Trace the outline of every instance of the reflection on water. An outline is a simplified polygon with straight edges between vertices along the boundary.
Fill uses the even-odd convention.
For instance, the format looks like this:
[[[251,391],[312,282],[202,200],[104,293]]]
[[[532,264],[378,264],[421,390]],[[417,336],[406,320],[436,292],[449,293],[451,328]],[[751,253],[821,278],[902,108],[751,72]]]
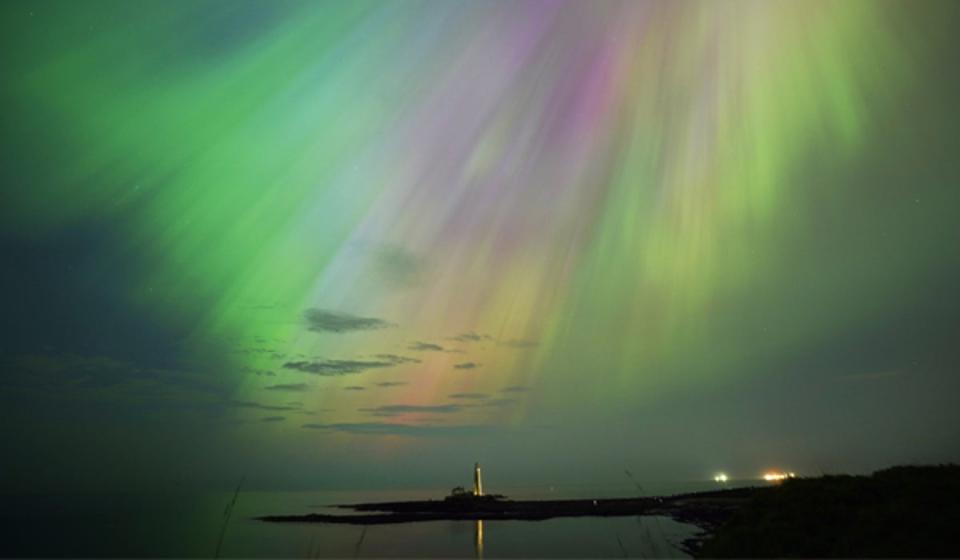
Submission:
[[[475,554],[476,558],[483,558],[483,520],[475,520]]]

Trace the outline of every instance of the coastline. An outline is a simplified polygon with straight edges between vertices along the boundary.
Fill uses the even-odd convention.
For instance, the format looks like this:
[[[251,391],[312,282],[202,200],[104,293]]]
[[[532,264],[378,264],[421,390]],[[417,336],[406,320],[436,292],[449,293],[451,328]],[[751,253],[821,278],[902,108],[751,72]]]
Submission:
[[[263,522],[373,525],[448,520],[517,520],[536,521],[566,517],[663,516],[700,528],[700,534],[679,544],[683,551],[695,557],[959,557],[960,545],[955,538],[955,520],[960,518],[960,465],[892,467],[867,476],[835,475],[792,479],[766,486],[757,486],[654,497],[599,499],[545,500],[470,499],[346,504],[335,506],[353,512],[345,514],[268,515],[254,518]]]
[[[689,493],[660,497],[551,500],[513,500],[505,499],[475,500],[437,500],[351,504],[343,504],[336,507],[355,512],[370,512],[338,515],[334,514],[268,515],[255,518],[260,521],[282,523],[322,523],[360,525],[371,525],[446,520],[523,520],[536,521],[562,517],[597,517],[651,515],[663,515],[707,529],[720,524],[757,493],[767,489],[762,487],[746,487],[712,491]]]

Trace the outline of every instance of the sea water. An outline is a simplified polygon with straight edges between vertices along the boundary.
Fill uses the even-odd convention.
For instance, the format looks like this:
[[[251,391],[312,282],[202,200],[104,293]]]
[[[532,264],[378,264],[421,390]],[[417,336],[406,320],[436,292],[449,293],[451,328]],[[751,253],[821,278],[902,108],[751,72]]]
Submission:
[[[0,510],[0,555],[26,557],[243,557],[325,558],[412,557],[558,558],[687,557],[680,545],[700,532],[697,527],[660,516],[592,517],[558,518],[540,521],[437,521],[363,526],[311,523],[269,523],[256,520],[258,516],[274,514],[349,513],[332,505],[363,502],[437,499],[446,493],[438,489],[382,491],[306,491],[284,492],[241,491],[228,515],[228,506],[234,498],[234,492],[94,495],[84,494],[50,496],[32,495],[3,496],[3,506]],[[627,486],[589,486],[506,488],[499,490],[515,499],[571,499],[660,495],[717,488],[709,483],[673,483],[640,488]]]

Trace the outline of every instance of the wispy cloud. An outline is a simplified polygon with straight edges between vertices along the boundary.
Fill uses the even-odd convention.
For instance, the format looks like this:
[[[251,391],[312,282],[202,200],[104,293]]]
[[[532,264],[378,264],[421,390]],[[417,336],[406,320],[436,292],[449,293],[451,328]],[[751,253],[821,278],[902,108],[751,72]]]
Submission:
[[[462,437],[483,434],[496,430],[496,427],[487,425],[443,425],[421,424],[407,424],[376,422],[369,422],[365,423],[335,423],[327,424],[317,423],[303,424],[303,428],[324,431],[363,435],[422,437]]]
[[[388,417],[412,413],[439,414],[451,414],[459,412],[464,408],[460,405],[455,404],[441,405],[413,405],[398,404],[394,405],[384,405],[372,408],[365,408],[359,409],[359,411],[369,413],[375,416]]]
[[[445,350],[442,346],[434,343],[431,343],[418,341],[408,346],[408,349],[412,351],[434,351],[441,352]]]
[[[267,417],[261,418],[261,422],[267,422],[265,423],[274,422],[279,422],[285,420],[285,416],[269,416]]]
[[[424,260],[403,247],[392,245],[381,245],[374,255],[374,263],[377,276],[388,285],[398,288],[406,288],[417,285],[421,282],[424,266]]]
[[[316,332],[322,332],[343,333],[355,331],[364,331],[384,329],[396,325],[380,318],[358,316],[335,311],[314,308],[305,310],[304,315],[308,330]]]
[[[367,370],[391,367],[405,363],[418,362],[418,360],[390,354],[382,354],[376,356],[374,360],[325,360],[309,361],[305,360],[285,362],[283,368],[324,376],[336,376],[360,373]]]
[[[277,384],[264,387],[265,390],[276,391],[298,392],[302,392],[307,391],[310,387],[310,385],[303,383],[295,383],[293,384]]]
[[[516,399],[508,398],[498,398],[494,399],[479,399],[474,402],[466,403],[462,405],[465,408],[488,408],[503,407],[511,405],[517,402]]]
[[[525,392],[529,391],[529,387],[518,385],[513,386],[509,386],[504,388],[499,391],[505,393],[514,393]]]
[[[278,352],[274,349],[266,347],[249,347],[247,348],[238,348],[232,351],[234,353],[244,355],[248,355],[267,354],[274,355]]]
[[[365,387],[361,386],[347,386],[342,389],[349,391],[362,391],[366,390]]]
[[[459,363],[452,366],[456,369],[463,370],[470,370],[478,368],[482,365],[474,362],[464,362],[463,363]]]
[[[394,354],[385,353],[383,354],[377,354],[373,357],[383,360],[393,362],[394,364],[411,363],[421,363],[421,360],[416,358]]]
[[[479,342],[487,340],[492,340],[491,336],[484,334],[479,334],[475,332],[466,332],[450,338],[450,340],[466,343],[473,342]]]
[[[299,406],[285,405],[277,405],[265,404],[253,401],[231,401],[229,404],[234,407],[239,408],[245,408],[272,411],[287,411],[298,410]]]
[[[128,387],[141,393],[147,391],[160,395],[172,389],[212,395],[221,393],[222,387],[214,384],[212,379],[191,371],[153,367],[149,365],[122,360],[107,356],[91,356],[71,354],[32,355],[15,356],[10,359],[0,358],[0,371],[8,372],[17,371],[23,374],[9,377],[12,385],[37,389],[81,391],[98,391]]]
[[[475,400],[484,399],[488,398],[488,395],[483,393],[455,393],[450,395],[449,394],[449,398],[454,399]]]
[[[376,383],[376,386],[381,387],[392,387],[403,386],[408,384],[407,382],[399,381],[388,381]]]

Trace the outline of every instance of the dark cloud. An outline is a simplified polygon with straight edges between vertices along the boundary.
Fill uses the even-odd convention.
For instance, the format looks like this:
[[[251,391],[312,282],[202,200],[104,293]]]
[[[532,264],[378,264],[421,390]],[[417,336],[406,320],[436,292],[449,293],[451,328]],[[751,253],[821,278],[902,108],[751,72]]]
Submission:
[[[209,399],[223,397],[225,388],[215,383],[214,379],[193,371],[169,368],[149,367],[142,364],[108,356],[91,356],[72,354],[31,354],[0,359],[0,371],[7,373],[6,387],[41,392],[61,394],[68,390],[74,396],[125,396],[149,399],[160,399],[167,402],[172,398],[187,399],[198,397]]]
[[[436,351],[441,352],[445,350],[443,347],[437,344],[418,341],[410,345],[407,349],[414,351]]]
[[[481,366],[481,364],[473,362],[464,362],[460,363],[454,365],[454,369],[467,370],[475,369]]]
[[[327,413],[334,412],[335,409],[323,408],[319,408],[321,409],[309,410],[306,409],[298,411],[300,414],[312,416],[316,415],[319,413]]]
[[[284,363],[283,368],[324,376],[335,376],[360,373],[367,370],[390,367],[405,363],[418,362],[417,360],[389,354],[377,355],[375,360],[341,360],[293,361]]]
[[[240,348],[233,350],[233,353],[244,355],[269,354],[273,355],[276,354],[276,350],[271,348],[263,347],[251,347],[249,348]]]
[[[347,386],[342,389],[349,391],[361,391],[365,390],[365,387],[359,386]]]
[[[450,340],[467,343],[472,342],[479,342],[487,340],[492,340],[491,336],[484,334],[480,334],[473,332],[466,332],[450,338]]]
[[[486,401],[479,405],[485,407],[492,407],[507,406],[518,402],[514,399],[506,398],[500,398],[498,399],[491,399]]]
[[[488,395],[483,393],[457,393],[449,395],[449,398],[456,399],[475,400],[484,399],[488,398]]]
[[[261,422],[279,422],[285,420],[285,416],[267,416],[269,417],[265,417],[261,418]]]
[[[383,245],[374,254],[375,274],[388,285],[398,288],[407,288],[419,284],[422,277],[423,267],[423,259],[402,247],[390,245]]]
[[[356,331],[378,330],[394,326],[394,324],[379,318],[356,316],[344,313],[314,308],[305,311],[304,316],[308,330],[316,332],[325,332],[342,333]]]
[[[297,383],[293,384],[277,384],[264,387],[265,390],[277,391],[300,392],[307,391],[310,387],[310,385],[303,383]]]
[[[496,428],[492,426],[478,425],[443,425],[421,424],[407,424],[372,422],[366,423],[337,423],[327,424],[313,423],[301,425],[303,428],[333,432],[366,435],[424,437],[461,437],[488,433]]]
[[[382,382],[376,383],[376,386],[381,387],[393,387],[407,385],[407,382],[397,381],[388,381],[386,382]]]
[[[444,414],[450,414],[459,412],[464,408],[460,405],[455,404],[441,405],[400,405],[385,405],[377,407],[358,409],[362,412],[366,412],[375,416],[388,417],[411,413]]]
[[[477,399],[476,402],[465,403],[461,406],[465,408],[486,408],[501,407],[511,405],[517,402],[516,399],[508,398],[485,399]],[[455,398],[452,394],[450,398]]]
[[[287,411],[298,410],[299,406],[285,405],[275,405],[265,404],[253,401],[231,401],[228,405],[238,408],[246,408],[270,411]]]
[[[528,387],[519,385],[509,386],[504,388],[499,392],[506,393],[514,393],[530,391]]]
[[[386,354],[377,354],[373,356],[376,358],[392,362],[396,364],[409,363],[421,363],[421,360],[416,358],[394,354],[384,353]]]

